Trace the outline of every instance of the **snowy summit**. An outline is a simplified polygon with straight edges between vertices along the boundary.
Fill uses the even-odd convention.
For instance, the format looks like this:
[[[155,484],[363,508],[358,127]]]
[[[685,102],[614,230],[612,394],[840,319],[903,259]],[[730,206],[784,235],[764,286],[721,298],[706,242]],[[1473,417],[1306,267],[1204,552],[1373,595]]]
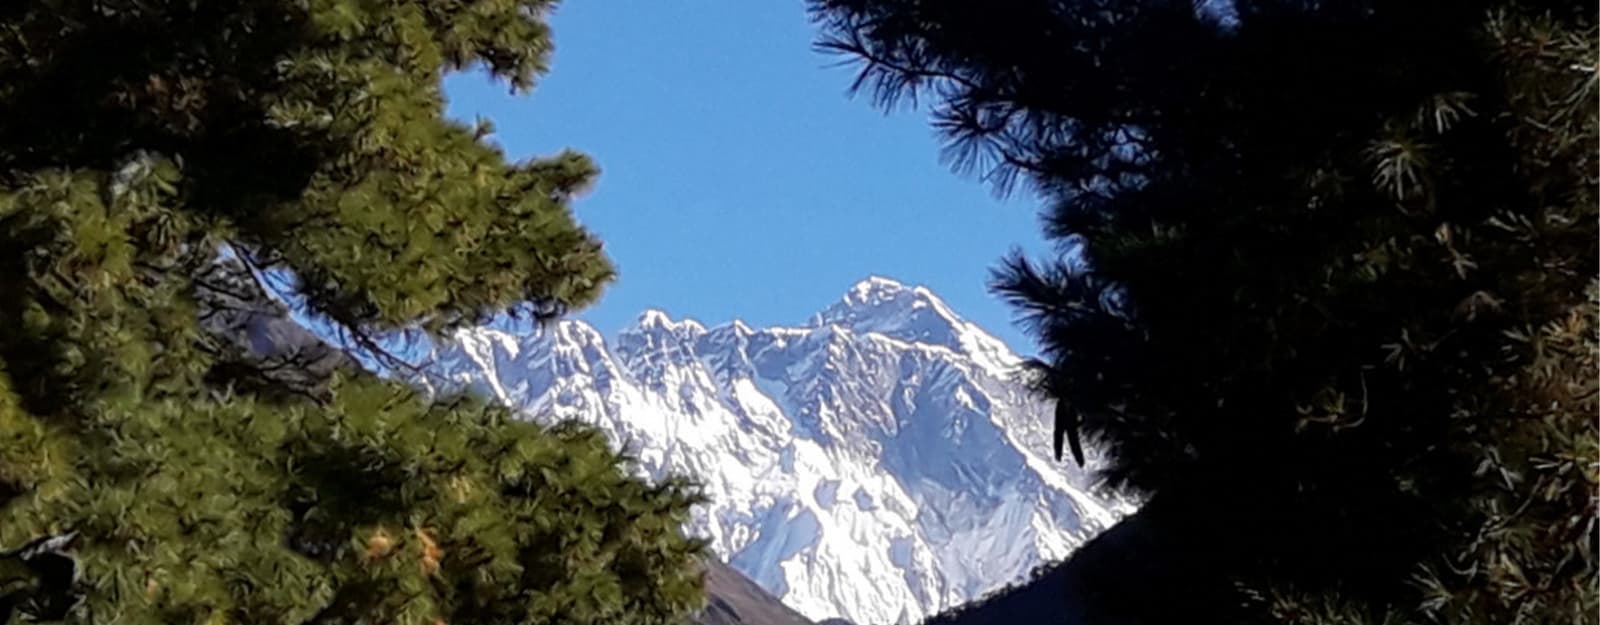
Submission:
[[[651,309],[609,342],[583,321],[561,321],[527,336],[486,327],[461,331],[435,357],[433,372],[455,384],[470,386],[540,419],[574,417],[603,427],[617,444],[627,444],[649,474],[679,473],[701,480],[712,502],[698,510],[689,531],[709,539],[716,554],[811,619],[843,618],[860,625],[910,623],[1026,576],[1033,567],[1061,557],[1131,509],[1124,501],[1107,502],[1089,493],[1080,470],[1050,459],[1048,406],[1029,396],[1013,379],[1019,358],[1001,342],[956,314],[930,290],[872,276],[801,326],[755,329],[737,321],[710,328]]]

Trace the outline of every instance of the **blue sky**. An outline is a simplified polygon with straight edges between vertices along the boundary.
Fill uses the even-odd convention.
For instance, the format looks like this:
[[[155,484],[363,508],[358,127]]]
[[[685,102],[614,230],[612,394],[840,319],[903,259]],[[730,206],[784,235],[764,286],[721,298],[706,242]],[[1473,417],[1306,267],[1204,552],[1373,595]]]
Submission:
[[[601,236],[621,276],[598,305],[577,314],[610,335],[650,307],[713,324],[740,318],[753,325],[795,324],[835,300],[859,279],[875,274],[930,287],[964,316],[982,325],[1021,352],[1033,352],[1030,342],[1014,327],[1010,310],[985,290],[989,270],[1013,245],[1037,252],[1047,249],[1036,226],[1036,202],[1022,195],[1002,202],[977,180],[956,175],[939,162],[939,143],[920,112],[882,113],[863,96],[846,97],[853,70],[811,50],[814,31],[798,1],[689,0],[674,2],[567,2],[552,17],[556,48],[552,70],[528,96],[513,96],[475,72],[448,78],[449,114],[469,121],[479,115],[494,120],[495,140],[515,159],[573,148],[594,156],[603,171],[595,189],[575,202],[578,218]]]

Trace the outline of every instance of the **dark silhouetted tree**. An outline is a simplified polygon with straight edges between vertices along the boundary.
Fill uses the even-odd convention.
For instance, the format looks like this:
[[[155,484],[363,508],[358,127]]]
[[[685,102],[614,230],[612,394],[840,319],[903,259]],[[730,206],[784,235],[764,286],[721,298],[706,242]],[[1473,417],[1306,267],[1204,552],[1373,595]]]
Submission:
[[[1043,349],[1031,372],[1040,388],[1059,402],[1058,437],[1093,439],[1109,450],[1109,483],[1153,498],[1150,518],[1194,552],[1246,616],[1286,622],[1594,623],[1596,618],[1597,361],[1597,35],[1592,6],[1569,2],[1020,0],[812,0],[824,48],[860,64],[857,85],[886,107],[913,100],[930,104],[952,163],[1007,191],[1023,183],[1049,201],[1042,225],[1062,254],[1039,262],[1013,255],[997,272],[996,289],[1015,304]]]

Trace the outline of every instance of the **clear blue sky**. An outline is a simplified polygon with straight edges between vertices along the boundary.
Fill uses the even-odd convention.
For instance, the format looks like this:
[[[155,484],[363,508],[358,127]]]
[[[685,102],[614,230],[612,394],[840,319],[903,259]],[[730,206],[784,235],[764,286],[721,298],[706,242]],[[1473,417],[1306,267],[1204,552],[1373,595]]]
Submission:
[[[920,112],[882,113],[863,96],[846,97],[853,70],[811,50],[814,32],[799,1],[689,0],[620,2],[576,1],[560,5],[552,21],[556,47],[552,70],[528,96],[514,96],[475,73],[452,76],[447,83],[451,115],[469,120],[479,115],[494,120],[497,142],[515,159],[572,147],[595,157],[603,171],[594,190],[574,203],[579,219],[601,236],[621,276],[598,305],[577,314],[610,336],[648,307],[714,324],[740,318],[753,325],[796,324],[841,296],[853,282],[872,274],[930,287],[964,316],[984,326],[1021,352],[1033,353],[1031,343],[1013,326],[1011,311],[985,290],[988,272],[1010,247],[1045,251],[1036,222],[1037,203],[1025,195],[1001,202],[978,180],[956,175],[939,162],[939,142]]]

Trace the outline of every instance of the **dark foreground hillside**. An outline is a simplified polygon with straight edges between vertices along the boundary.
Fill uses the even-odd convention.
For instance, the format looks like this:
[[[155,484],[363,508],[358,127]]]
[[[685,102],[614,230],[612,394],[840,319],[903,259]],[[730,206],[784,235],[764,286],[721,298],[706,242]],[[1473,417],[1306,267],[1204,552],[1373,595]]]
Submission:
[[[1051,623],[1059,623],[1063,607],[1062,590],[1064,582],[1065,566],[1058,565],[1030,581],[1001,590],[977,601],[950,610],[923,621],[923,625],[981,625]]]
[[[1219,606],[1208,605],[1209,598],[1225,596],[1209,585],[1218,581],[1205,574],[1206,558],[1189,538],[1183,544],[1170,537],[1185,534],[1155,529],[1172,515],[1164,515],[1162,502],[1153,502],[1075,551],[1070,559],[1037,575],[1030,581],[994,593],[985,598],[932,617],[920,625],[1029,625],[1037,623],[1076,625],[1147,625],[1190,622],[1188,614],[1220,614]]]

